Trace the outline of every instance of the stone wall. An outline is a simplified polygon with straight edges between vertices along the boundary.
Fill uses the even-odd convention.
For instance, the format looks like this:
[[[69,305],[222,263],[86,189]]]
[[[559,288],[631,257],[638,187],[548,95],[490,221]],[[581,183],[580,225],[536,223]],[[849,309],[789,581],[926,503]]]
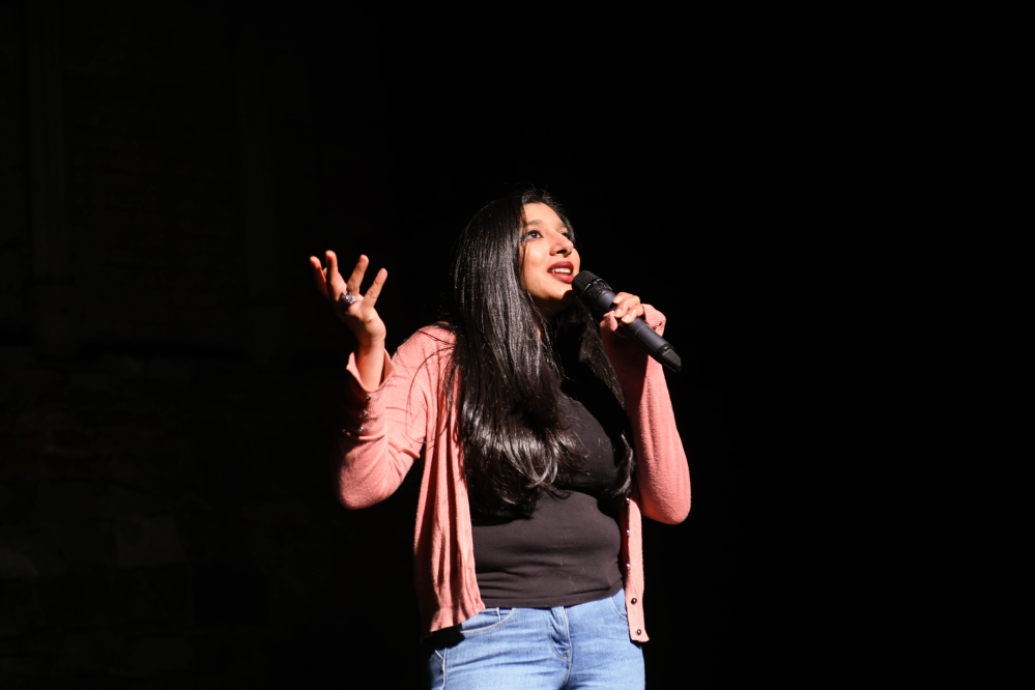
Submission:
[[[411,480],[387,503],[363,514],[343,511],[331,493],[326,457],[332,420],[327,417],[341,373],[317,366],[287,374],[258,373],[253,365],[224,359],[177,359],[103,355],[70,361],[40,359],[30,348],[0,348],[0,676],[6,679],[66,679],[101,682],[105,679],[181,678],[185,687],[225,687],[229,681],[259,683],[289,675],[301,663],[315,673],[335,673],[350,648],[379,663],[411,670],[417,626],[409,553],[416,488]],[[372,578],[405,596],[385,608],[360,590]],[[384,609],[402,611],[397,618],[383,616]]]
[[[304,262],[316,245],[298,234],[296,222],[278,235],[278,198],[303,199],[312,181],[278,180],[274,162],[299,167],[323,155],[318,138],[298,135],[307,124],[307,64],[297,55],[298,36],[277,34],[277,24],[237,3],[49,2],[3,4],[0,17],[0,687],[212,687],[280,685],[338,674],[356,657],[409,678],[415,670],[417,624],[410,549],[416,489],[411,478],[387,504],[359,514],[345,512],[332,494],[327,458],[349,342],[311,287]],[[60,204],[44,204],[47,216],[32,213],[40,171],[62,181]],[[380,602],[362,587],[373,580],[401,594],[397,601]],[[44,156],[32,136],[48,123],[58,122],[64,138],[44,137]],[[50,77],[40,56],[57,56]]]
[[[241,327],[238,307],[247,293],[246,262],[233,259],[243,239],[240,184],[241,172],[236,64],[231,33],[215,21],[207,5],[180,3],[107,3],[67,3],[62,6],[61,41],[66,142],[68,217],[73,280],[82,312],[81,333],[84,340],[107,342],[186,342],[232,347],[239,343]]]
[[[25,45],[21,7],[16,3],[5,3],[0,9],[0,333],[11,336],[26,329],[25,300],[25,286],[30,273],[31,257],[29,233],[28,188],[25,81]]]

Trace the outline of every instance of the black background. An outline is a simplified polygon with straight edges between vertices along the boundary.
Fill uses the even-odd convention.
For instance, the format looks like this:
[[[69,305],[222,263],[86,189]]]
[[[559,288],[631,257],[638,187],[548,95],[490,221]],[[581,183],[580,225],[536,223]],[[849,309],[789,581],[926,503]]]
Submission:
[[[784,440],[788,429],[821,423],[798,418],[803,362],[823,355],[836,338],[827,283],[844,245],[870,221],[866,200],[879,191],[860,174],[864,162],[880,156],[875,129],[861,124],[880,110],[841,87],[857,81],[852,66],[834,70],[826,60],[837,35],[809,39],[782,30],[796,18],[702,11],[592,11],[564,16],[552,10],[521,6],[476,11],[329,9],[326,5],[214,3],[203,12],[181,12],[161,3],[128,11],[118,3],[99,4],[144,33],[178,45],[196,44],[215,74],[233,73],[244,26],[264,37],[255,73],[264,76],[277,237],[280,302],[287,312],[276,354],[263,362],[250,360],[246,335],[215,345],[178,334],[156,337],[104,335],[82,341],[75,356],[46,355],[26,319],[6,324],[3,343],[71,381],[75,372],[118,366],[183,370],[167,393],[182,408],[218,404],[213,413],[186,432],[170,421],[161,429],[190,447],[188,468],[162,469],[146,454],[136,460],[163,479],[156,493],[179,507],[155,511],[174,515],[185,557],[151,570],[106,561],[3,582],[6,611],[16,620],[0,646],[13,678],[134,687],[160,676],[167,687],[247,683],[270,687],[320,678],[349,687],[370,668],[383,677],[374,687],[416,687],[420,664],[411,559],[418,471],[383,505],[347,512],[331,496],[326,460],[351,338],[313,288],[307,257],[333,248],[346,264],[363,252],[390,274],[379,304],[391,350],[435,315],[450,249],[462,225],[483,204],[525,181],[546,188],[565,205],[580,237],[583,266],[667,314],[666,337],[683,357],[684,373],[666,376],[689,463],[695,501],[688,520],[679,526],[645,524],[647,687],[740,687],[783,631],[759,600],[785,600],[788,569],[780,546],[759,553],[747,536],[774,527],[769,475],[800,471],[801,448]],[[19,424],[27,413],[13,373],[5,402],[8,503],[3,531],[9,552],[42,553],[50,536],[36,528],[44,489],[16,474],[17,462],[48,462],[48,450],[33,450]],[[127,119],[144,126],[167,96],[114,77],[106,84],[116,97],[140,105]],[[153,637],[184,639],[190,661],[143,661],[124,650]],[[119,599],[126,577],[175,604],[164,614],[139,613],[148,606]],[[247,261],[243,235],[207,258],[239,278]],[[235,122],[238,101],[231,97],[185,104],[218,121]],[[96,614],[61,618],[67,599],[102,591]],[[239,206],[242,191],[233,181],[211,189]],[[70,158],[87,144],[71,126],[65,136]],[[89,639],[95,654],[68,652],[71,640]],[[70,13],[76,21],[104,23],[104,13]],[[263,534],[277,534],[283,548],[271,557]],[[242,313],[250,306],[242,293],[231,304]],[[12,38],[10,56],[25,47]]]

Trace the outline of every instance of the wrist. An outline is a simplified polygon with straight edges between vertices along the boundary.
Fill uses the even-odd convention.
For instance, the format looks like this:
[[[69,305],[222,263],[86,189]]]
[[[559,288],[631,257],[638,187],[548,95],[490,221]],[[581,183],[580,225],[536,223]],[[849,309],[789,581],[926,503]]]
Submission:
[[[360,340],[357,349],[358,353],[367,354],[371,354],[384,349],[384,336]]]

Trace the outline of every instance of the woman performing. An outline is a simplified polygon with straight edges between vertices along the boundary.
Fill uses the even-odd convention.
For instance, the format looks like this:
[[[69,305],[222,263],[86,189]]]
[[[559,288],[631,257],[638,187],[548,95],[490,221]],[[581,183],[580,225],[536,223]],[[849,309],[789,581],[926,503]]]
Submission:
[[[318,286],[359,341],[349,360],[346,408],[335,451],[341,501],[350,509],[364,508],[390,497],[418,457],[424,457],[414,539],[415,579],[430,688],[451,690],[644,688],[642,643],[648,640],[644,623],[641,516],[674,525],[686,519],[690,506],[689,472],[661,365],[616,329],[640,315],[660,335],[666,318],[634,295],[620,292],[600,324],[575,297],[571,284],[581,267],[573,229],[558,203],[547,194],[530,189],[490,202],[474,216],[462,233],[452,265],[452,290],[439,323],[416,331],[389,359],[384,347],[386,327],[374,306],[388,275],[382,268],[364,296],[359,291],[369,260],[362,255],[347,281],[340,274],[334,252],[326,251],[326,268],[316,256],[310,259]]]

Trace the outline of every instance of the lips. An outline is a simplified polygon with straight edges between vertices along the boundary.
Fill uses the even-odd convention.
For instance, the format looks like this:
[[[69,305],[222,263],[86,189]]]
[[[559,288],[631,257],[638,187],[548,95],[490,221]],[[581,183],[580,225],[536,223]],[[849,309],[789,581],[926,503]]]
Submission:
[[[567,284],[571,284],[574,279],[575,268],[573,263],[569,261],[560,261],[553,264],[548,268],[548,272],[556,279]]]

